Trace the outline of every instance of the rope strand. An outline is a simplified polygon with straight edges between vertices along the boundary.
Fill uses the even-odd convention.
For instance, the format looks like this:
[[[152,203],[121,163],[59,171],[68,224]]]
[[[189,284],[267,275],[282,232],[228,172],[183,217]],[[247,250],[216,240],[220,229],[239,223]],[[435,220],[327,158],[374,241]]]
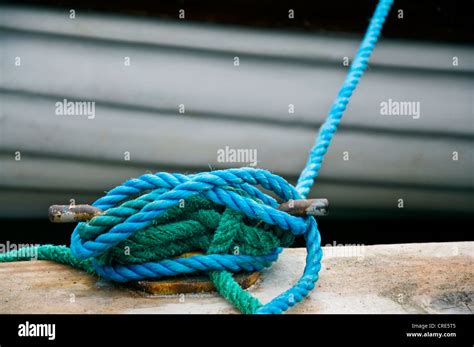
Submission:
[[[312,187],[322,165],[323,160],[333,137],[338,127],[344,112],[354,91],[367,67],[369,59],[374,49],[380,35],[383,25],[393,3],[393,0],[381,0],[378,5],[370,22],[369,26],[356,54],[345,80],[336,97],[330,109],[328,116],[320,129],[314,146],[311,150],[305,167],[302,172],[298,180],[296,188],[303,197],[307,197]]]

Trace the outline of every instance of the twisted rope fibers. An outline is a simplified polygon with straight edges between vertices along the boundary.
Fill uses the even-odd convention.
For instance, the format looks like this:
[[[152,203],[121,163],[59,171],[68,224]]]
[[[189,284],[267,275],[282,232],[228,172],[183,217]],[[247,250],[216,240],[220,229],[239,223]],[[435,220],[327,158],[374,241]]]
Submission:
[[[92,205],[107,212],[90,220],[77,225],[71,237],[71,247],[46,245],[33,247],[28,251],[37,253],[38,259],[52,260],[75,267],[116,282],[123,282],[201,272],[207,273],[220,293],[243,313],[273,314],[284,312],[302,300],[314,288],[321,266],[322,251],[320,244],[320,235],[314,217],[296,217],[278,210],[278,202],[269,195],[259,190],[259,186],[271,192],[284,201],[301,199],[307,197],[321,166],[326,153],[351,96],[365,70],[393,1],[389,0],[380,0],[342,86],[309,154],[308,159],[295,188],[282,178],[263,169],[245,168],[221,170],[190,175],[164,173],[148,174],[132,179],[113,189]],[[269,266],[277,259],[282,247],[291,245],[295,235],[304,235],[307,250],[306,265],[303,274],[294,286],[264,305],[239,286],[232,277],[232,273],[243,271],[259,271]],[[17,250],[0,255],[0,262],[26,260]],[[175,258],[181,254],[197,250],[207,253]]]

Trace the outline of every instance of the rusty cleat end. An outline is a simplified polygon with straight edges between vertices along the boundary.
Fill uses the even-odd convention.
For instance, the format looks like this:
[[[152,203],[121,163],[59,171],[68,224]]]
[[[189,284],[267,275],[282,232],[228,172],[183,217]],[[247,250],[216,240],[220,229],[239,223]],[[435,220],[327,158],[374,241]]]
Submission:
[[[87,221],[103,213],[101,209],[94,207],[90,205],[52,205],[49,209],[49,220],[54,223],[66,223]]]
[[[322,199],[310,199],[294,200],[290,200],[286,202],[281,204],[278,209],[287,212],[292,215],[299,216],[305,216],[309,215],[316,216],[323,216],[328,215],[329,211],[329,203],[328,199],[320,198]]]

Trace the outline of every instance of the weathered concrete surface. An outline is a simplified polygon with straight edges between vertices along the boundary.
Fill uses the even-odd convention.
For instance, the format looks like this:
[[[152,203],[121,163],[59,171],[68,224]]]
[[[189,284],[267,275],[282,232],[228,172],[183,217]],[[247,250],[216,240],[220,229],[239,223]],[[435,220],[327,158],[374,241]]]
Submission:
[[[325,258],[317,287],[308,298],[294,308],[291,313],[472,313],[474,309],[474,242],[441,243],[339,247],[325,247]],[[232,313],[236,312],[224,299],[214,294],[199,295],[151,296],[111,284],[65,266],[45,261],[0,264],[0,313]],[[271,269],[263,272],[261,280],[249,290],[265,302],[292,285],[296,281],[304,266],[305,249],[289,249],[284,251],[279,260]]]

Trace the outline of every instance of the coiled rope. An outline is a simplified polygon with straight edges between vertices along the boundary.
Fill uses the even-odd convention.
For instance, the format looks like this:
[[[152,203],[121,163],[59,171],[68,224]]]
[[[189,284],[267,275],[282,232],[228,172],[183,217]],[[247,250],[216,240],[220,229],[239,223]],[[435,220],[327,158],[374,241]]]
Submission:
[[[208,273],[219,292],[243,313],[282,313],[303,299],[314,288],[321,266],[322,250],[320,244],[320,236],[314,216],[296,217],[277,209],[279,203],[274,198],[258,189],[258,185],[271,192],[284,201],[306,198],[321,167],[324,157],[352,94],[365,70],[393,1],[389,0],[380,0],[344,82],[309,154],[307,163],[295,188],[282,178],[263,169],[245,168],[221,170],[190,175],[164,173],[148,174],[132,179],[113,189],[93,204],[106,212],[90,220],[77,225],[71,237],[71,247],[46,245],[27,250],[14,251],[0,255],[0,262],[27,260],[22,254],[35,252],[39,259],[52,260],[79,268],[113,281],[123,282],[201,272]],[[232,273],[243,271],[258,271],[270,266],[277,258],[283,247],[291,245],[295,235],[304,235],[307,249],[306,264],[303,274],[295,285],[269,302],[264,304],[242,289],[232,277]],[[203,250],[206,254],[175,258],[185,252]]]

